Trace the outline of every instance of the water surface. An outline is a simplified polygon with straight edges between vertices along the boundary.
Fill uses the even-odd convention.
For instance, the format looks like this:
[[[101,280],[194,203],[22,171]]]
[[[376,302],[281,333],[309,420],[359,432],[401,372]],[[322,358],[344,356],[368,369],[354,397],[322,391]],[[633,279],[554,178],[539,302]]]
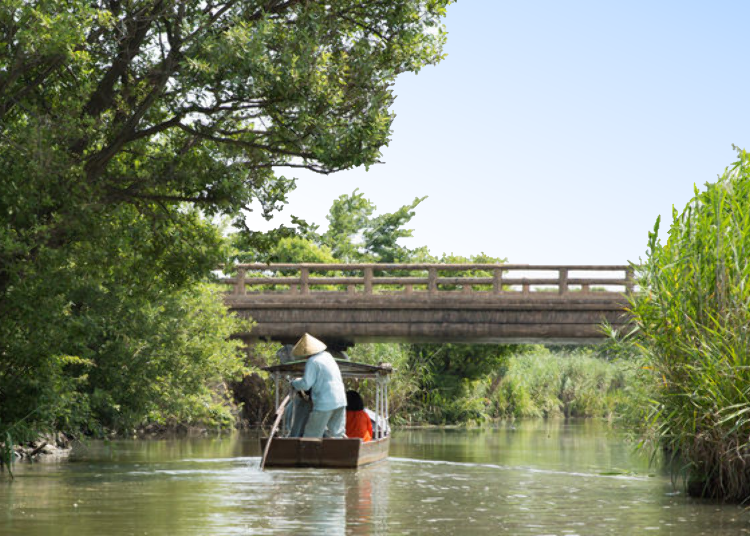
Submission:
[[[587,535],[618,534],[733,535],[750,533],[750,518],[740,507],[693,500],[675,492],[668,477],[650,469],[646,460],[634,454],[625,439],[599,422],[532,421],[486,430],[411,430],[394,432],[390,460],[357,470],[275,469],[260,472],[258,439],[252,435],[211,438],[140,441],[91,442],[77,449],[71,462],[16,465],[16,481],[0,480],[0,535],[79,535],[360,534],[472,534]]]

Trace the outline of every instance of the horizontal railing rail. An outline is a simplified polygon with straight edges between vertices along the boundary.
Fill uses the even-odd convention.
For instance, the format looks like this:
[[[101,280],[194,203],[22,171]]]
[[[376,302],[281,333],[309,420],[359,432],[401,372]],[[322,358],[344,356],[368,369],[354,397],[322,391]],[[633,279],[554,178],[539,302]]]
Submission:
[[[528,294],[535,292],[555,292],[560,295],[609,292],[614,293],[633,292],[636,288],[633,267],[628,265],[534,265],[512,264],[364,264],[274,263],[270,264],[238,264],[224,268],[225,272],[234,275],[219,278],[220,283],[233,287],[231,293],[240,296],[251,294],[272,294],[305,295],[321,293],[338,293],[371,295],[416,294],[433,295],[451,293],[493,295]],[[584,275],[594,272],[589,278]]]

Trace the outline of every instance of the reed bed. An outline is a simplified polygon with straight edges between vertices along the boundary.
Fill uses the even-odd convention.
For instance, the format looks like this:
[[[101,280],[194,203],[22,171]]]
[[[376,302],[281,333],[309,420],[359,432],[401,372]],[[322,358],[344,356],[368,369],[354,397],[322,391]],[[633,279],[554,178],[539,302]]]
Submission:
[[[659,219],[649,238],[648,259],[638,270],[642,293],[631,296],[631,309],[636,320],[638,336],[632,340],[645,359],[645,365],[650,372],[655,392],[648,417],[649,442],[654,452],[662,451],[674,460],[673,471],[685,479],[692,494],[743,502],[750,497],[750,285],[750,160],[743,150],[739,160],[714,183],[706,185],[705,191],[695,190],[695,195],[681,214],[673,210],[671,226],[665,244],[658,239]]]
[[[498,418],[561,417],[591,417],[612,420],[628,419],[631,408],[638,394],[639,378],[638,370],[632,361],[626,360],[607,361],[595,351],[588,349],[552,351],[542,347],[530,352],[515,355],[508,360],[507,369],[494,390],[489,395],[492,417]]]

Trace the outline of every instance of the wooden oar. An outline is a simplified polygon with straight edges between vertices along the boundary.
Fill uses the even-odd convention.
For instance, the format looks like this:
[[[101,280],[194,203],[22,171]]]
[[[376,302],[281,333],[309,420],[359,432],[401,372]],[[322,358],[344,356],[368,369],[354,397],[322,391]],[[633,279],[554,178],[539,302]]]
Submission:
[[[276,418],[267,441],[262,458],[260,465],[260,470],[263,471],[271,443],[275,433],[284,414],[284,411],[286,406],[290,400],[290,395],[288,394],[282,401],[276,411]]]

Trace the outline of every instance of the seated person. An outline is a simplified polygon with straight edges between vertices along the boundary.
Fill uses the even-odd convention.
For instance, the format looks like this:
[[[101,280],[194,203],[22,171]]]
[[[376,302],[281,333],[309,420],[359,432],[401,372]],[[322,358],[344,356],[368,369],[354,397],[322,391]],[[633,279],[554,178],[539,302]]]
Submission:
[[[347,403],[346,412],[346,435],[350,438],[361,438],[364,443],[372,439],[372,423],[369,417],[364,410],[364,405],[362,397],[357,391],[350,390],[346,392]]]

